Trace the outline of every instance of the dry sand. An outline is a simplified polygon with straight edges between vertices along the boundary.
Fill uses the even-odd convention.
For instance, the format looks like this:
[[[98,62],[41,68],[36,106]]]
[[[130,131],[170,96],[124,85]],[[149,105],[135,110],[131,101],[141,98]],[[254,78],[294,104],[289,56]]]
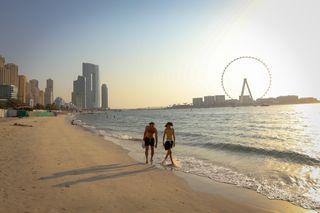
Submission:
[[[137,162],[128,156],[127,152],[118,146],[77,126],[73,126],[66,122],[64,116],[47,118],[32,118],[8,120],[0,123],[0,213],[7,213],[15,212],[19,213],[54,212],[139,212],[291,212],[306,212],[302,209],[284,201],[272,201],[254,192],[232,186],[227,186],[210,182],[202,182],[196,178],[184,179],[175,175],[170,171],[158,169],[151,165],[147,165]],[[16,122],[31,125],[34,127],[12,126]],[[201,191],[194,191],[191,187],[197,188]]]

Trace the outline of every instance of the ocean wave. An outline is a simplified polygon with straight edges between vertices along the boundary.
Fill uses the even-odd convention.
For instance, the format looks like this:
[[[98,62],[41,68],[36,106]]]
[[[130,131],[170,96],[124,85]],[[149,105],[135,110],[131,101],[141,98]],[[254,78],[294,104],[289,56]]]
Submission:
[[[142,139],[140,138],[135,138],[131,136],[124,134],[123,135],[119,135],[116,137],[123,140],[138,141],[142,141]]]
[[[200,133],[196,133],[186,132],[179,132],[179,135],[181,135],[181,137],[196,137],[194,138],[198,137],[196,138],[200,137],[203,137],[204,135]]]
[[[74,123],[84,128],[85,129],[97,134],[100,136],[106,136],[114,138],[123,140],[138,141],[142,141],[142,139],[141,138],[137,138],[130,136],[126,134],[118,134],[113,132],[112,129],[108,128],[97,128],[96,126],[90,125],[86,123],[81,120],[77,119],[79,120],[74,120]]]
[[[258,134],[251,134],[243,133],[240,133],[236,134],[229,134],[232,135],[243,138],[258,139],[266,140],[279,141],[285,141],[285,139],[275,136],[269,136]]]
[[[301,153],[290,151],[282,151],[271,149],[267,149],[254,147],[246,146],[238,144],[220,143],[208,143],[202,144],[191,143],[186,145],[205,147],[203,148],[212,149],[216,149],[230,151],[235,152],[248,153],[252,154],[268,156],[284,160],[289,161],[296,163],[310,165],[318,165],[320,164],[320,160]]]
[[[315,187],[313,192],[308,191],[306,194],[305,188],[307,188],[306,183],[296,186],[295,190],[292,191],[294,185],[290,182],[285,182],[281,181],[277,178],[273,180],[268,177],[262,177],[258,178],[251,175],[245,174],[232,168],[228,168],[224,166],[218,165],[213,164],[207,160],[188,156],[184,155],[179,155],[178,158],[181,163],[181,168],[178,169],[179,171],[192,174],[211,179],[218,182],[234,185],[253,190],[268,197],[269,199],[284,200],[288,201],[295,204],[308,209],[313,209],[319,212],[320,206],[319,192]],[[283,179],[289,179],[293,177],[283,177]]]

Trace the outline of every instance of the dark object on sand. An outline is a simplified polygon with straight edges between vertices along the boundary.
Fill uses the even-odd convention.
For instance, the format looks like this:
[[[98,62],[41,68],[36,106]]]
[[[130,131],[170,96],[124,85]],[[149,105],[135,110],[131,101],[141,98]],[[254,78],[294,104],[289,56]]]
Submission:
[[[18,126],[29,127],[34,127],[31,125],[22,124],[18,123],[14,123],[14,126]]]

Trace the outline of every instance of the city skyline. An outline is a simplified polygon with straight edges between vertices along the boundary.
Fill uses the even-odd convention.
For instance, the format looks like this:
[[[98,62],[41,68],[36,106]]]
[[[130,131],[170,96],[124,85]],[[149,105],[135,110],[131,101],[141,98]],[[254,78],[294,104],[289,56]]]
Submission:
[[[53,98],[54,100],[53,91],[53,79],[47,79],[47,85],[44,91],[39,86],[39,81],[36,79],[31,79],[29,82],[27,76],[20,73],[19,66],[13,63],[6,63],[6,58],[0,54],[0,73],[1,99],[9,99],[18,100],[20,106],[26,106],[33,107],[39,104],[41,106],[45,107],[45,106],[53,104]]]
[[[111,108],[127,108],[161,106],[166,106],[176,103],[190,102],[193,97],[223,93],[220,82],[222,72],[227,63],[234,58],[245,55],[259,57],[267,63],[272,73],[272,87],[266,97],[273,97],[296,94],[301,97],[313,96],[320,99],[320,93],[317,89],[320,62],[317,58],[320,43],[317,39],[320,35],[320,27],[316,24],[319,17],[317,10],[320,3],[316,1],[261,1],[257,2],[247,1],[168,1],[158,2],[140,1],[135,3],[128,1],[119,2],[115,1],[73,1],[53,3],[49,1],[39,1],[33,0],[29,2],[6,1],[1,5],[7,9],[0,14],[0,22],[5,30],[0,36],[0,53],[6,57],[6,62],[18,64],[21,73],[31,79],[37,79],[43,83],[49,75],[55,77],[55,96],[63,97],[67,102],[71,101],[72,82],[78,75],[82,61],[89,61],[100,66],[100,82],[107,82],[110,89],[109,100]],[[236,92],[242,88],[234,88]]]

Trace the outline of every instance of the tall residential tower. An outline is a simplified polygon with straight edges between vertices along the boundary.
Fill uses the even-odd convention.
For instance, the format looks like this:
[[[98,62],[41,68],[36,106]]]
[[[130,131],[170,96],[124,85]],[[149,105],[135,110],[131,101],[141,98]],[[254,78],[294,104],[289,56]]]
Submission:
[[[99,71],[99,66],[94,64],[87,63],[83,63],[82,65],[83,77],[85,77],[85,89],[86,107],[87,109],[98,108],[100,107],[100,90]]]
[[[53,80],[51,79],[47,79],[45,91],[44,98],[44,104],[46,105],[50,104],[49,105],[53,104],[53,98],[54,100],[53,93]]]
[[[33,103],[34,105],[39,104],[40,104],[39,95],[40,90],[39,88],[39,84],[38,80],[34,79],[32,79],[31,81],[30,79],[30,84],[31,92],[33,99]]]
[[[74,105],[81,109],[87,108],[86,107],[86,79],[82,76],[78,76],[78,79],[74,81],[73,82],[72,102]]]
[[[26,103],[26,99],[27,87],[27,80],[26,76],[22,75],[19,75],[18,78],[18,100],[22,102],[22,103]]]
[[[102,100],[102,106],[100,106],[104,109],[108,109],[108,89],[106,84],[102,84],[101,88]]]
[[[2,56],[0,59],[0,85],[13,85],[17,87],[18,89],[18,66],[12,63],[6,64],[4,65],[5,60],[4,59]]]

